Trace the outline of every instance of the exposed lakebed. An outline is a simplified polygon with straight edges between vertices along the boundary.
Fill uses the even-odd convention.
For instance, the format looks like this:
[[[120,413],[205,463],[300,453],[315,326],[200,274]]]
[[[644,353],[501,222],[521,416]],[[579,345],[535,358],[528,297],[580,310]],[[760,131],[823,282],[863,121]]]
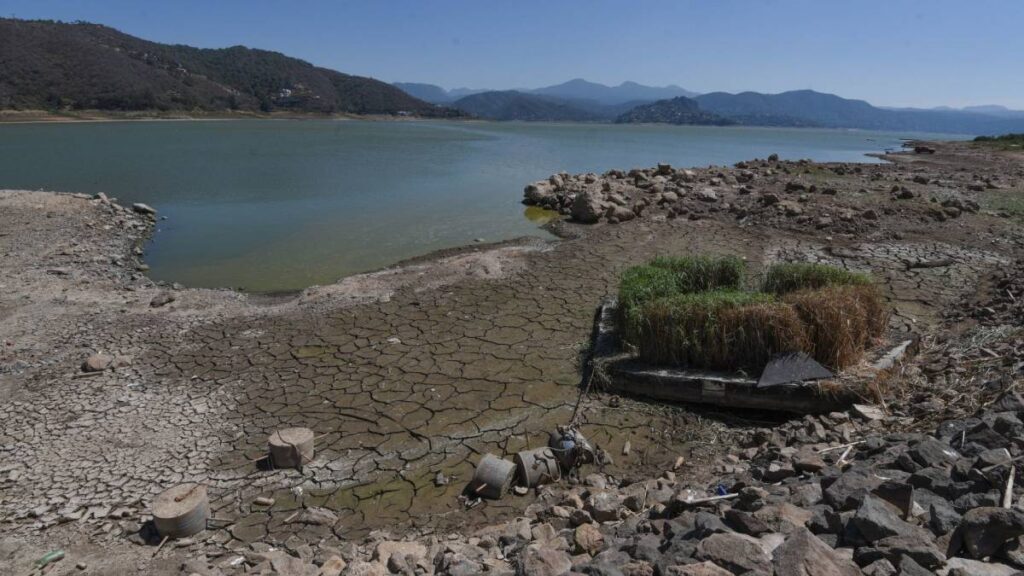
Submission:
[[[577,124],[410,121],[403,122],[244,120],[0,125],[0,188],[41,189],[108,194],[125,203],[144,202],[155,206],[163,217],[145,255],[153,278],[199,287],[239,287],[251,291],[284,291],[333,282],[348,275],[381,268],[412,257],[478,240],[497,241],[525,235],[543,236],[544,214],[535,214],[520,205],[522,185],[557,172],[594,172],[667,162],[680,166],[725,164],[778,152],[783,158],[809,158],[820,161],[872,161],[863,154],[895,147],[912,134],[808,129],[735,128]]]

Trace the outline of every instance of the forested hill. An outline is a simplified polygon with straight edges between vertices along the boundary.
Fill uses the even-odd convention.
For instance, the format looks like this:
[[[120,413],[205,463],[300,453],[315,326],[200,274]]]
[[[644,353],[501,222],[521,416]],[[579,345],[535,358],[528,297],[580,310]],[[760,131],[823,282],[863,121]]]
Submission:
[[[0,19],[0,109],[138,111],[227,111],[380,114],[410,114],[426,116],[452,116],[460,113],[419,100],[391,85],[374,79],[344,74],[277,53],[239,46],[222,49],[203,49],[180,45],[157,44],[128,35],[103,25]]]

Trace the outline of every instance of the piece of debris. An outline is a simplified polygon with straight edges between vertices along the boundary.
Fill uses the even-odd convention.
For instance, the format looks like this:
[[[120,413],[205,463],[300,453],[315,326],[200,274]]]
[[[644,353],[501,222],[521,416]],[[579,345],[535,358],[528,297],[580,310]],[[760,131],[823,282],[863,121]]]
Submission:
[[[156,308],[164,306],[176,300],[176,295],[169,291],[163,291],[154,296],[150,303],[150,307]]]
[[[444,475],[442,471],[438,471],[434,478],[434,485],[438,487],[448,485],[450,482],[449,478]]]
[[[183,538],[191,536],[205,530],[210,514],[209,503],[206,487],[200,484],[180,484],[169,489],[158,495],[154,501],[152,509],[153,522],[158,534],[166,538]]]
[[[300,468],[314,459],[315,450],[314,445],[315,437],[312,429],[301,427],[294,427],[280,430],[273,433],[268,440],[268,450],[273,465],[278,468]]]
[[[880,408],[874,405],[858,404],[853,404],[851,408],[856,415],[868,421],[883,420],[887,417],[884,411]]]
[[[804,352],[791,352],[774,355],[765,367],[757,384],[757,388],[766,388],[774,386],[789,385],[804,382],[832,378],[834,374]]]
[[[488,453],[483,456],[476,468],[469,489],[471,495],[493,499],[498,499],[509,490],[516,472],[516,465],[512,462],[498,457]]]
[[[132,203],[132,209],[137,213],[151,216],[156,215],[157,211],[152,207],[147,204],[143,203]]]
[[[101,372],[111,368],[115,360],[113,356],[101,352],[89,356],[84,362],[82,366],[82,371],[88,373]]]

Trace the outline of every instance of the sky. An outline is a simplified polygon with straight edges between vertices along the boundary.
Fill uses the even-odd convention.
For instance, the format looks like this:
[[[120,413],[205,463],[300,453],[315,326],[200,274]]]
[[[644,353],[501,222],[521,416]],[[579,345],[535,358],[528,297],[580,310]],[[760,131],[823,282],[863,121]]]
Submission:
[[[652,85],[675,84],[697,92],[751,90],[772,93],[795,89],[813,89],[886,106],[953,106],[997,104],[1024,110],[1024,0],[516,0],[503,2],[488,0],[311,0],[299,2],[252,0],[0,0],[0,15],[31,19],[82,20],[105,24],[149,40],[214,48],[238,45],[274,50],[344,72],[393,81],[426,82],[442,86],[499,89],[546,86],[577,78],[614,85],[626,80]]]

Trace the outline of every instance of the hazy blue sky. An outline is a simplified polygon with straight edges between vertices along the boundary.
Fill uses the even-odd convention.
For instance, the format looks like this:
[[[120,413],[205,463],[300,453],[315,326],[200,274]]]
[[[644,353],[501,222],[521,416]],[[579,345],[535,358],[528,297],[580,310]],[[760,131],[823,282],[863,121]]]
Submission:
[[[916,106],[998,104],[1024,109],[1024,0],[680,0],[676,1],[442,0],[289,1],[237,0],[0,0],[0,15],[100,22],[148,39],[208,47],[243,45],[276,50],[331,68],[390,81],[430,82],[447,87],[537,87],[579,77],[610,84],[628,80],[657,85],[674,83],[695,91],[781,91],[805,87],[868,100],[875,104]]]

